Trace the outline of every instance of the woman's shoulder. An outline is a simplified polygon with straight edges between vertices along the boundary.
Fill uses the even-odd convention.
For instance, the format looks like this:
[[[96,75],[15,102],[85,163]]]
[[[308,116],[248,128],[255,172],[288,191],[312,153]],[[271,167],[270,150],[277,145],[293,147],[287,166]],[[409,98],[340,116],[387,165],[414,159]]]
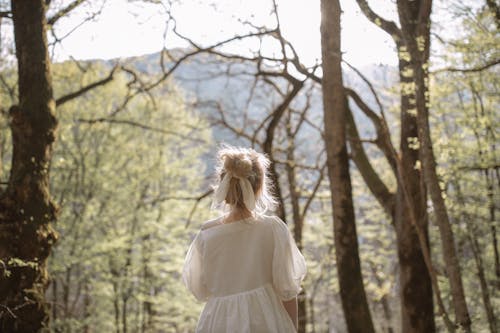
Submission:
[[[284,223],[281,219],[281,218],[275,215],[267,215],[263,214],[258,216],[258,219],[260,219],[260,221],[270,223],[279,223],[284,224]]]
[[[258,226],[262,228],[268,228],[277,229],[287,228],[286,224],[277,216],[273,215],[269,215],[259,214],[257,216],[238,221],[235,223],[222,223],[224,216],[222,216],[203,222],[201,226],[201,231],[215,230],[219,226],[225,225],[229,225]]]
[[[286,225],[278,216],[274,215],[259,215],[256,219],[261,223],[268,226],[275,227],[287,227]]]
[[[218,225],[220,225],[222,217],[218,217],[204,222],[201,226],[201,230],[205,230],[209,229]]]

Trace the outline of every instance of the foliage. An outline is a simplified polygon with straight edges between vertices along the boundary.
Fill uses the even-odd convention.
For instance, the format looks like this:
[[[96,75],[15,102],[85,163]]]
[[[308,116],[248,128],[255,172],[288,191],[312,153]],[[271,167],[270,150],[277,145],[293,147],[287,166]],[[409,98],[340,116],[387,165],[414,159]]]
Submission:
[[[188,218],[197,196],[206,191],[210,162],[206,157],[213,149],[212,138],[249,143],[232,131],[213,126],[205,119],[210,108],[203,102],[216,96],[224,98],[225,120],[239,130],[257,131],[263,117],[282,100],[276,86],[285,92],[286,82],[273,79],[274,89],[263,80],[252,86],[255,73],[237,61],[225,60],[227,71],[213,76],[219,83],[198,71],[204,65],[190,63],[192,90],[200,106],[196,111],[186,105],[191,102],[177,85],[183,82],[167,82],[148,95],[140,94],[121,111],[120,105],[127,96],[127,74],[119,72],[113,81],[57,108],[59,129],[51,170],[51,190],[61,209],[56,228],[61,236],[50,259],[51,284],[46,297],[52,306],[52,330],[62,332],[126,332],[193,332],[201,307],[181,284],[180,272],[185,252],[200,222],[208,218],[208,210],[202,201],[189,224]],[[474,331],[487,331],[488,325],[478,274],[477,253],[482,261],[491,302],[497,316],[500,303],[493,237],[500,227],[497,220],[500,195],[498,170],[499,86],[498,65],[476,70],[499,58],[499,37],[493,17],[485,8],[468,8],[464,6],[447,8],[461,28],[451,37],[442,37],[443,57],[434,57],[432,66],[446,69],[433,73],[430,87],[433,142],[447,205],[454,228]],[[352,177],[363,275],[372,314],[380,331],[399,327],[397,262],[393,227],[353,166]],[[334,258],[330,200],[327,184],[323,181],[304,221],[303,246],[309,272],[304,282],[309,316],[307,331],[344,330]],[[311,195],[324,159],[321,140],[320,104],[316,85],[293,101],[275,133],[274,152],[288,220],[292,220],[292,189],[287,178],[287,166],[295,166],[296,188],[302,206]],[[96,61],[78,64],[69,62],[54,65],[52,74],[57,98],[97,80],[109,70],[109,63]],[[372,81],[383,98],[395,145],[398,141],[398,118],[389,110],[399,109],[388,83],[375,75]],[[11,156],[7,117],[2,117],[0,124],[0,165],[2,182],[7,178]],[[12,65],[2,63],[1,110],[16,102],[16,97],[8,87],[16,87]],[[377,172],[393,190],[396,185],[386,162],[368,142],[364,145]],[[432,254],[442,284],[444,300],[451,300],[442,269],[440,248],[436,242],[437,228],[431,223]],[[375,135],[364,117],[356,117],[365,140]],[[288,128],[298,129],[296,137],[290,138]],[[256,139],[263,141],[264,131],[261,127]],[[307,122],[298,130],[303,114]],[[245,80],[235,75],[239,71],[246,75]],[[218,110],[210,115],[211,121],[219,115]],[[14,260],[11,264],[26,265],[23,261]],[[116,110],[120,111],[110,119],[106,117]],[[383,71],[393,74],[389,67]]]
[[[451,70],[434,74],[432,85],[432,107],[434,111],[431,121],[434,128],[434,139],[446,199],[457,236],[457,243],[461,256],[466,293],[468,297],[473,325],[478,332],[488,330],[488,320],[485,310],[484,300],[480,295],[485,291],[490,293],[492,306],[497,316],[500,303],[500,296],[498,290],[499,277],[495,271],[499,265],[495,259],[494,239],[498,236],[498,202],[500,202],[500,189],[498,185],[498,130],[500,126],[499,80],[498,66],[479,70],[474,68],[481,68],[500,56],[498,51],[499,35],[492,15],[484,8],[472,9],[462,4],[458,7],[454,7],[454,12],[462,18],[464,35],[448,40],[446,44],[445,61],[452,66]],[[478,276],[483,269],[486,277],[487,287],[483,291]],[[484,262],[483,267],[478,267],[478,259]]]
[[[94,122],[86,120],[101,118],[112,111],[125,95],[125,77],[119,75],[113,82],[59,108],[60,130],[52,167],[52,190],[58,201],[61,211],[57,228],[61,240],[55,248],[50,263],[52,283],[47,295],[53,306],[53,329],[57,331],[78,331],[88,328],[92,331],[157,331],[161,328],[174,327],[180,331],[193,329],[199,307],[187,293],[180,279],[183,258],[193,232],[185,223],[193,202],[188,199],[195,196],[205,182],[205,165],[199,154],[207,149],[210,137],[206,130],[202,130],[203,120],[185,108],[182,93],[172,83],[162,87],[162,94],[152,99],[140,96],[114,119],[126,119],[128,123]],[[104,71],[102,65],[94,64],[83,74],[76,65],[68,62],[55,66],[54,75],[56,93],[65,94],[93,81]],[[153,126],[163,131],[145,130],[136,124]],[[206,212],[202,210],[197,213],[196,218],[202,219]]]

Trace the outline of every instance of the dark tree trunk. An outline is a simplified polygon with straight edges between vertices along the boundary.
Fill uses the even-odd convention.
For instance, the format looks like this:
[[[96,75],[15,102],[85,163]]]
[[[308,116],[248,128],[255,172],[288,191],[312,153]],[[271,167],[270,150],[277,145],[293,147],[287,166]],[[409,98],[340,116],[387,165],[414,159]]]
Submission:
[[[286,96],[282,103],[277,106],[273,112],[271,119],[266,129],[266,136],[262,146],[264,153],[266,153],[270,160],[270,164],[269,168],[270,172],[270,177],[274,187],[274,195],[277,199],[279,205],[277,208],[277,214],[286,224],[286,214],[284,206],[284,201],[279,180],[279,177],[274,156],[273,144],[275,131],[281,119],[291,102],[297,95],[303,86],[303,82],[295,79],[289,78],[291,85],[291,91]]]
[[[11,4],[13,18],[19,82],[19,105],[11,107],[10,112],[13,143],[13,156],[7,190],[2,195],[0,202],[0,259],[7,265],[10,275],[0,273],[0,332],[36,332],[48,326],[49,311],[44,294],[48,284],[46,260],[57,237],[50,223],[55,220],[56,210],[49,193],[49,170],[56,127],[55,108],[51,83],[50,64],[47,50],[45,17],[46,5],[44,0],[23,1],[13,0]]]
[[[432,285],[428,270],[426,266],[416,230],[412,223],[409,214],[410,209],[417,213],[416,222],[427,234],[428,224],[426,193],[420,171],[416,166],[419,159],[418,147],[414,141],[418,136],[418,129],[415,115],[410,112],[415,109],[414,100],[415,96],[412,90],[408,91],[405,87],[412,86],[412,77],[406,74],[411,70],[409,62],[400,56],[399,64],[400,82],[402,86],[401,93],[401,111],[400,116],[401,126],[400,143],[402,175],[410,198],[405,203],[403,184],[398,184],[396,206],[395,223],[398,255],[400,268],[400,290],[402,325],[402,332],[435,332],[434,309],[433,304]],[[398,49],[404,52],[404,45],[398,45]],[[407,202],[414,207],[408,207]]]
[[[321,0],[321,34],[323,73],[322,87],[323,91],[325,142],[333,210],[335,247],[341,299],[347,326],[349,332],[374,332],[373,326],[364,288],[359,256],[349,168],[349,160],[346,142],[346,130],[347,114],[341,69],[340,22],[341,8],[338,0]]]
[[[423,179],[432,201],[436,222],[439,228],[441,238],[443,257],[447,272],[457,324],[466,332],[471,332],[471,323],[465,298],[458,257],[455,248],[453,232],[442,194],[436,169],[436,161],[434,156],[428,117],[429,94],[428,87],[429,76],[427,70],[428,66],[430,42],[430,16],[432,5],[432,0],[422,0],[416,1],[398,0],[398,12],[401,25],[401,29],[411,64],[412,76],[415,89],[415,96],[416,116],[418,127],[419,155],[423,172]]]
[[[295,138],[292,130],[291,117],[291,112],[288,112],[286,131],[288,143],[288,146],[286,151],[287,157],[286,171],[289,189],[289,193],[292,209],[292,216],[294,224],[293,231],[294,238],[300,251],[303,249],[302,239],[303,227],[303,219],[300,210],[299,198],[300,194],[297,190],[296,173],[295,167],[293,163],[295,160],[294,148],[295,150]],[[307,297],[306,290],[303,288],[297,298],[298,306],[298,322],[297,333],[305,333],[307,324]]]
[[[386,20],[373,12],[365,0],[357,0],[358,4],[366,17],[392,37],[398,49],[401,105],[400,116],[401,125],[400,144],[400,160],[397,192],[396,197],[395,210],[392,217],[396,231],[397,247],[400,271],[401,328],[401,332],[435,332],[432,280],[424,258],[424,251],[429,252],[428,238],[427,234],[428,222],[426,199],[426,191],[418,165],[419,157],[417,140],[418,130],[416,115],[415,94],[411,63],[408,54],[408,49],[401,30],[394,22]],[[419,7],[420,1],[409,2],[403,0],[399,5],[409,7]],[[415,226],[412,221],[411,212],[414,212],[415,223],[423,234],[424,241],[420,240]],[[407,22],[417,23],[418,17],[414,17]],[[405,199],[405,189],[409,197]],[[411,11],[413,15],[416,11]]]

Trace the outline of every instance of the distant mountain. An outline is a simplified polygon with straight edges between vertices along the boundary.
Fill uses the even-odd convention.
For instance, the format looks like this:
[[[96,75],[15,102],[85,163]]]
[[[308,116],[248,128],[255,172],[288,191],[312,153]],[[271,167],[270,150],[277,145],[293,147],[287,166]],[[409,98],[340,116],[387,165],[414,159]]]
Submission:
[[[196,109],[210,119],[219,119],[219,109],[223,110],[227,121],[237,128],[245,126],[256,126],[283,100],[270,85],[261,82],[255,86],[254,82],[256,71],[255,64],[242,62],[231,62],[226,59],[207,54],[200,54],[179,65],[173,75],[173,80],[184,90],[189,101],[194,102]],[[385,65],[372,65],[357,69],[378,89],[392,87],[397,83],[396,68]],[[368,105],[378,112],[379,108],[368,86],[359,75],[347,66],[344,73],[344,84],[358,92]],[[159,53],[155,53],[121,60],[145,74],[158,75],[161,71]],[[322,101],[319,86],[311,89],[310,104],[311,109],[308,113],[308,119],[318,127],[322,127]],[[360,133],[364,137],[373,138],[375,134],[371,122],[358,110],[355,115]],[[306,140],[311,142],[311,148],[316,148],[319,135],[314,127],[310,126],[299,134],[298,140]],[[216,141],[235,141],[234,135],[220,128],[214,128],[213,134]],[[307,86],[292,104],[292,108],[299,110],[305,106]],[[390,96],[380,96],[382,103],[388,105],[393,105],[394,101]],[[284,79],[272,79],[281,88],[287,87]],[[183,50],[178,49],[171,51],[177,56],[182,55]],[[303,143],[305,150],[309,144]],[[115,61],[109,61],[110,66]],[[172,62],[165,65],[172,66]],[[358,109],[353,105],[354,110]]]

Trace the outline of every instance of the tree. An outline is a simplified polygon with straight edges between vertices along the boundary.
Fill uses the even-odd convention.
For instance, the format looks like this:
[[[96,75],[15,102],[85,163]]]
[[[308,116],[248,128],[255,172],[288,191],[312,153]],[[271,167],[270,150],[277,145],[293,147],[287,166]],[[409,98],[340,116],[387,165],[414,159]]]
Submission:
[[[341,298],[347,325],[349,332],[374,332],[373,326],[364,288],[358,252],[358,242],[352,198],[352,192],[346,138],[347,110],[342,77],[341,58],[340,18],[341,12],[339,0],[321,0],[321,7],[322,18],[321,25],[322,62],[323,72],[322,86],[323,92],[324,132],[327,157],[328,172],[330,183],[334,228],[335,247]]]
[[[49,190],[49,171],[56,128],[55,103],[53,95],[49,59],[47,49],[45,12],[46,8],[45,0],[37,1],[12,1],[11,6],[14,28],[19,81],[19,103],[10,108],[11,126],[13,142],[13,158],[7,188],[1,195],[0,240],[0,259],[3,267],[0,278],[0,327],[2,331],[15,332],[36,332],[48,324],[48,308],[44,300],[44,293],[48,283],[46,261],[58,236],[50,225],[56,218],[56,207],[53,202]]]
[[[199,153],[209,150],[210,138],[204,119],[186,108],[182,91],[172,83],[161,84],[149,95],[139,95],[113,121],[96,122],[114,110],[115,104],[109,101],[121,101],[128,93],[129,74],[120,71],[112,82],[58,108],[60,128],[52,166],[53,174],[51,188],[61,209],[60,216],[55,226],[63,240],[56,245],[49,262],[52,281],[46,296],[56,306],[52,308],[51,330],[58,332],[74,330],[89,332],[145,332],[175,329],[187,331],[193,330],[201,307],[183,286],[179,276],[186,249],[200,223],[194,223],[188,228],[187,219],[196,193],[204,188],[205,164]],[[78,89],[79,84],[92,82],[108,69],[108,62],[82,62],[78,64],[68,61],[54,66],[54,88],[62,94]],[[196,211],[195,220],[208,219],[206,208]]]
[[[50,193],[50,169],[53,153],[53,145],[56,135],[57,120],[55,114],[56,106],[79,96],[87,91],[111,80],[112,76],[76,91],[59,100],[54,100],[51,72],[51,62],[48,55],[46,11],[48,6],[46,1],[11,1],[10,10],[2,11],[0,18],[12,19],[17,63],[18,102],[10,107],[9,112],[12,141],[12,160],[6,189],[0,193],[1,214],[0,219],[0,329],[11,332],[35,332],[47,327],[49,315],[44,294],[49,282],[46,266],[52,248],[58,237],[52,226],[57,217],[57,210]],[[78,6],[82,1],[76,0],[72,6],[66,7],[49,19],[52,24]],[[2,85],[8,89],[11,101],[16,101],[15,90],[9,86],[2,75]]]
[[[498,75],[493,64],[498,63],[498,54],[487,50],[493,50],[498,42],[497,24],[493,13],[486,7],[481,7],[474,3],[465,2],[455,4],[447,10],[458,16],[457,24],[466,27],[462,36],[447,36],[443,32],[439,33],[437,41],[447,50],[440,58],[447,66],[433,70],[430,74],[432,110],[429,120],[433,130],[432,137],[438,162],[440,178],[446,194],[445,198],[451,223],[455,226],[460,261],[463,268],[462,275],[465,290],[480,290],[482,297],[468,299],[469,311],[476,313],[473,330],[486,330],[486,322],[491,332],[498,332],[498,326],[495,314],[495,290],[498,286],[499,267],[496,219],[498,208],[494,203],[497,199],[499,186],[498,160],[496,144],[497,140],[494,128],[498,128],[498,100],[492,97],[498,95]]]
[[[393,216],[394,224],[397,237],[397,247],[400,269],[402,332],[431,332],[435,331],[431,276],[427,267],[426,258],[430,259],[427,231],[428,225],[428,219],[426,205],[426,192],[422,184],[421,172],[417,167],[419,158],[417,146],[413,143],[418,135],[416,118],[414,117],[415,99],[408,54],[401,31],[394,22],[386,20],[375,13],[365,0],[358,0],[358,4],[362,11],[368,19],[382,29],[392,37],[398,49],[398,68],[400,84],[400,153],[399,157],[392,147],[388,133],[388,127],[383,116],[378,118],[373,111],[370,119],[375,122],[379,141],[389,143],[381,147],[391,164],[398,182],[398,187],[395,200],[386,195],[387,190],[377,191],[372,191],[380,202],[385,202],[386,211]],[[365,167],[360,169],[365,179],[373,183],[375,178],[369,176],[370,164],[364,163]],[[358,100],[357,104],[366,112],[366,108]],[[372,188],[385,188],[381,186],[372,186]]]
[[[432,200],[436,222],[439,225],[443,256],[448,276],[456,319],[459,326],[467,332],[471,331],[471,323],[466,302],[458,258],[455,247],[454,236],[446,206],[444,200],[437,171],[437,167],[432,144],[431,133],[429,125],[429,78],[428,73],[430,45],[430,15],[432,8],[432,0],[423,0],[412,4],[405,1],[398,1],[398,10],[402,34],[409,57],[411,72],[410,77],[414,85],[416,116],[418,130],[419,156],[421,162],[424,182]]]
[[[453,296],[454,306],[457,323],[467,331],[470,331],[470,322],[461,280],[460,267],[456,253],[453,234],[439,184],[428,121],[429,96],[428,85],[428,75],[430,44],[430,15],[433,1],[396,1],[401,29],[396,24],[381,17],[373,11],[365,0],[358,0],[358,4],[367,18],[386,32],[394,39],[398,52],[400,80],[402,84],[401,93],[401,148],[402,154],[398,177],[400,183],[399,198],[404,203],[396,208],[411,205],[400,213],[408,212],[412,227],[408,224],[399,224],[416,231],[416,236],[410,244],[419,244],[422,252],[422,260],[431,279],[441,313],[449,330],[453,331],[454,327],[447,315],[442,301],[436,276],[431,262],[427,242],[427,217],[419,214],[427,210],[425,196],[428,191],[432,200],[438,225],[440,229],[444,259]],[[402,307],[403,315],[403,326],[409,321],[405,321],[405,310],[409,310],[418,318],[419,312],[418,307],[408,308]],[[417,182],[407,173],[416,173],[415,169],[422,170],[421,180]],[[420,200],[413,201],[415,196],[409,196],[416,191],[419,195]],[[400,252],[400,262],[403,266],[402,256],[403,252]],[[420,203],[416,206],[412,206],[411,201]],[[427,309],[432,308],[432,303],[428,303]],[[421,324],[426,325],[426,319]],[[430,310],[427,315],[430,319]],[[419,295],[415,294],[413,300]]]

